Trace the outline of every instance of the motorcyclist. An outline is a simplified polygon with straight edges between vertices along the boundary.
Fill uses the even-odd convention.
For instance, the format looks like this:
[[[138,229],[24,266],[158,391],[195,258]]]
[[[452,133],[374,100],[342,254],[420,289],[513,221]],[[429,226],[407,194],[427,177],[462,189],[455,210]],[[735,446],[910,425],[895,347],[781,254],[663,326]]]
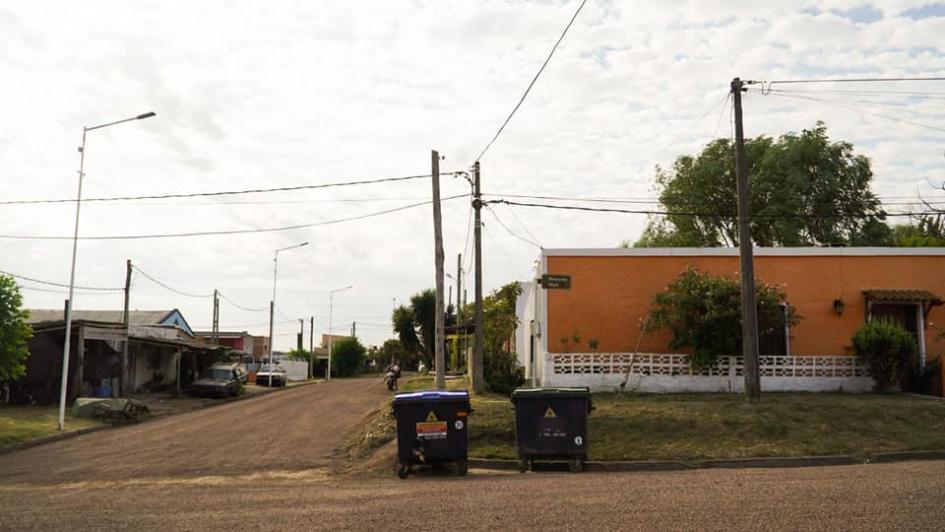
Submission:
[[[391,391],[397,389],[397,382],[401,375],[401,371],[400,366],[398,361],[394,360],[385,368],[385,380],[387,381],[388,387]]]

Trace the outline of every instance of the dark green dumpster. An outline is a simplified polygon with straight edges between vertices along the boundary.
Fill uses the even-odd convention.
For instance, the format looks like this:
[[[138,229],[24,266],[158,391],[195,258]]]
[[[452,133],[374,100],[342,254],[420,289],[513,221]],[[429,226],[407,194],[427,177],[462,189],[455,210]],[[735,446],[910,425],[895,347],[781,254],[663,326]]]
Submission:
[[[572,472],[581,471],[587,458],[588,441],[587,434],[587,415],[593,408],[589,388],[521,388],[514,391],[511,398],[515,407],[516,433],[520,463],[519,470],[524,472],[532,468],[535,460],[567,461]]]
[[[468,391],[454,391],[430,390],[426,391],[396,393],[393,402],[393,413],[396,418],[398,447],[398,476],[403,479],[407,477],[414,465],[452,464],[459,475],[467,474],[468,439],[467,434],[467,421],[471,410]]]

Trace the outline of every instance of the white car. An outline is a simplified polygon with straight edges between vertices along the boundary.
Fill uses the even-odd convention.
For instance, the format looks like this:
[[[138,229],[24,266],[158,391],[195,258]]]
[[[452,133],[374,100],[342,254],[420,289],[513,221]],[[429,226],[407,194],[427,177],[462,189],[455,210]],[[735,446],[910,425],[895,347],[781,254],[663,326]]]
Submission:
[[[287,383],[287,371],[279,366],[275,365],[264,365],[257,372],[255,378],[255,384],[263,386],[284,387]]]

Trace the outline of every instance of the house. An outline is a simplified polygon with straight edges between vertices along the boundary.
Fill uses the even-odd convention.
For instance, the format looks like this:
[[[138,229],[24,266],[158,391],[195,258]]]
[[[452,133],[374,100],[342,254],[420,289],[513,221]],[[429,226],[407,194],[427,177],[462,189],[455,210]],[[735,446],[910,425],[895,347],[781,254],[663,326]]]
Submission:
[[[197,331],[195,334],[198,341],[209,344],[219,345],[235,352],[241,360],[251,363],[268,355],[268,337],[259,336],[255,336],[245,331],[220,331],[215,334],[217,338],[215,344],[213,340],[214,335],[212,331]]]
[[[213,361],[217,347],[199,343],[187,322],[177,309],[152,311],[129,311],[129,327],[123,324],[123,311],[74,311],[71,325],[69,371],[67,397],[69,401],[79,396],[131,393],[151,390],[166,389],[179,392]],[[30,357],[25,361],[26,375],[15,383],[13,393],[20,400],[41,403],[58,402],[62,370],[62,357],[65,338],[65,316],[63,310],[31,309],[29,321],[35,334],[28,342]],[[125,341],[129,344],[124,380],[121,368]]]
[[[639,391],[741,391],[744,385],[740,352],[724,358],[717,367],[693,372],[684,353],[669,348],[670,331],[642,331],[654,296],[689,267],[715,275],[737,276],[740,267],[737,248],[622,248],[618,249],[545,249],[541,254],[536,279],[545,274],[570,276],[570,288],[541,287],[536,281],[520,298],[518,310],[520,344],[517,353],[530,381],[546,386],[585,385],[599,391],[613,391],[623,384]],[[851,338],[865,321],[879,316],[895,320],[916,335],[922,366],[936,359],[940,372],[945,345],[945,310],[941,299],[945,292],[945,248],[755,248],[755,273],[758,280],[779,285],[802,319],[797,325],[763,337],[761,359],[762,390],[869,390],[873,384],[866,369],[854,355]]]

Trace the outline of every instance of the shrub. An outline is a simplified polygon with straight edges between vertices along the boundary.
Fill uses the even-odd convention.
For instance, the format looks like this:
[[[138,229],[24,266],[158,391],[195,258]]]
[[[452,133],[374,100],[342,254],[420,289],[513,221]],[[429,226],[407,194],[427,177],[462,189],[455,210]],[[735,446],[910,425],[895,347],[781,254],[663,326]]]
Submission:
[[[876,382],[876,391],[886,391],[917,366],[918,358],[916,340],[914,336],[899,325],[890,321],[881,319],[868,321],[857,332],[852,338],[855,354],[866,362],[872,376]]]
[[[362,370],[366,359],[366,348],[355,338],[345,338],[333,343],[331,357],[331,363],[332,377],[345,377],[353,375]]]
[[[501,350],[500,351],[488,352],[484,354],[484,362],[483,371],[486,384],[490,391],[504,395],[511,395],[512,391],[524,383],[524,369],[518,366],[517,356],[507,351]]]

